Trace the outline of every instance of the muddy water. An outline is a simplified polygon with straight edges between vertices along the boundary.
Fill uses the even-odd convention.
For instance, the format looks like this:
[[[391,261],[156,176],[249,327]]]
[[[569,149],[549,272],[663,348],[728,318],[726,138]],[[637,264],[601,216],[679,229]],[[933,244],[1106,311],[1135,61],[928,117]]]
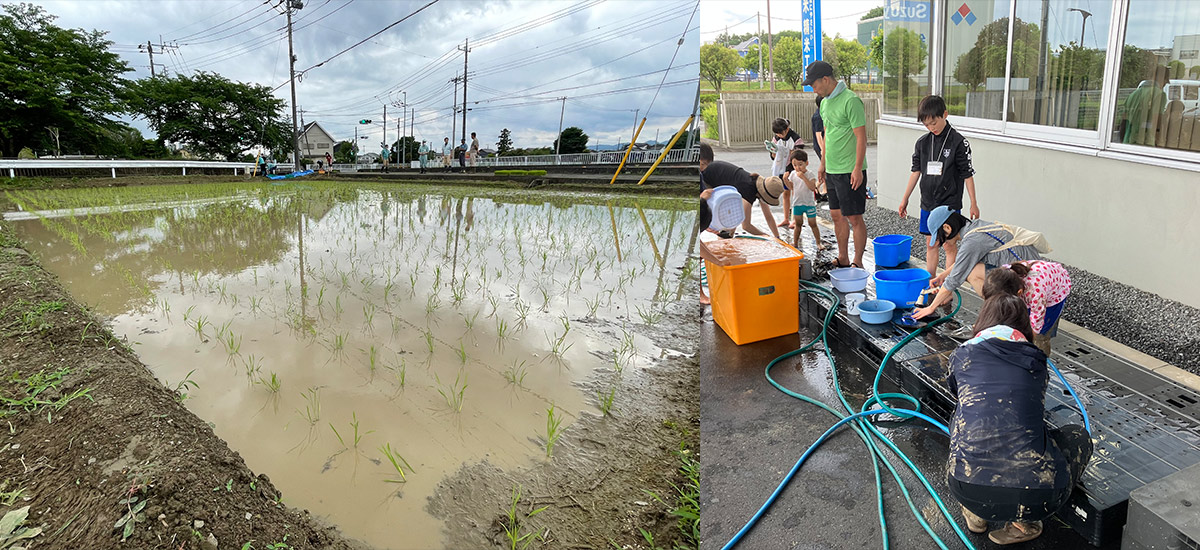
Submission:
[[[257,471],[269,475],[289,503],[327,518],[349,535],[381,548],[436,548],[442,545],[441,522],[424,511],[427,499],[443,476],[464,464],[485,460],[507,469],[546,459],[547,415],[552,405],[565,430],[584,412],[598,413],[595,396],[585,395],[576,384],[602,368],[637,377],[640,359],[660,352],[635,333],[639,324],[656,322],[664,303],[679,299],[684,287],[684,250],[695,213],[668,209],[575,204],[586,197],[509,193],[490,196],[398,188],[358,189],[309,182],[284,186],[247,185],[30,193],[10,197],[22,212],[9,214],[19,235],[75,296],[106,317],[165,385],[187,394],[185,404],[214,428]],[[404,479],[385,455],[385,444],[398,458]]]

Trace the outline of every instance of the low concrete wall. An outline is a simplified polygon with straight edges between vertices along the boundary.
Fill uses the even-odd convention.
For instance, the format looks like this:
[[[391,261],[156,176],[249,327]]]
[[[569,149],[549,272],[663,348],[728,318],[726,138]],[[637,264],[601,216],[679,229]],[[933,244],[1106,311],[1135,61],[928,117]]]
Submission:
[[[811,126],[811,117],[816,112],[815,92],[777,92],[773,93],[724,93],[718,103],[720,127],[720,141],[722,145],[734,147],[760,144],[772,135],[771,125],[775,118],[782,117],[790,121],[793,129],[802,137],[807,144],[811,144],[813,137]],[[876,121],[879,116],[880,101],[879,94],[859,94],[863,100],[867,122],[866,126],[868,143],[877,142],[878,131]]]
[[[979,206],[983,219],[1006,222],[1044,233],[1055,250],[1048,257],[1194,307],[1200,307],[1200,284],[1191,281],[1192,270],[1200,266],[1200,245],[1193,241],[1200,233],[1200,219],[1194,212],[1200,201],[1200,175],[1196,171],[1100,157],[1095,150],[1056,150],[1007,142],[963,130],[971,142]],[[925,131],[914,126],[901,127],[885,123],[880,125],[880,143],[877,154],[878,206],[891,209],[897,208],[910,173],[914,141]],[[919,214],[919,191],[914,191],[908,214]]]

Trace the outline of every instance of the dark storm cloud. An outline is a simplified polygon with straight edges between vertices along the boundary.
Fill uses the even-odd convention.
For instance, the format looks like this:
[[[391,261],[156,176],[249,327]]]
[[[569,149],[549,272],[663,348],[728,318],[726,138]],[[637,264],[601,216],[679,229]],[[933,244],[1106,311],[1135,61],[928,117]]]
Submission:
[[[437,141],[451,133],[451,106],[456,91],[451,79],[462,73],[462,54],[454,49],[471,38],[467,132],[476,131],[484,144],[494,143],[502,128],[509,128],[517,146],[549,146],[558,131],[561,101],[500,107],[567,96],[564,126],[581,126],[597,143],[611,144],[630,135],[635,108],[644,113],[656,90],[597,96],[593,94],[628,88],[659,85],[662,73],[588,87],[584,85],[666,69],[695,4],[686,0],[588,2],[584,1],[494,2],[444,0],[322,66],[308,70],[297,84],[297,100],[306,121],[318,121],[339,139],[351,139],[359,119],[370,118],[377,124],[359,129],[377,143],[386,102],[389,141],[395,138],[403,91],[416,111],[416,136]],[[154,56],[170,73],[208,70],[236,80],[275,87],[287,82],[287,47],[283,15],[257,0],[204,1],[200,0],[126,1],[39,1],[65,27],[105,30],[134,71],[124,75],[129,79],[149,76],[147,56],[133,49],[149,40],[178,41],[179,50]],[[297,70],[307,69],[423,6],[426,1],[310,0],[294,16]],[[663,87],[639,141],[653,139],[656,128],[664,141],[686,120],[695,98],[695,85]],[[695,78],[698,72],[698,14],[673,65],[689,65],[666,75],[669,82]],[[479,43],[482,37],[529,23],[532,28],[496,41]],[[585,5],[577,12],[540,25],[542,17]],[[290,99],[286,84],[275,92],[279,98]],[[603,37],[613,38],[584,48],[578,46]],[[461,130],[461,113],[454,120],[456,137]],[[613,64],[598,65],[644,48]],[[546,90],[559,90],[535,98],[530,95]]]

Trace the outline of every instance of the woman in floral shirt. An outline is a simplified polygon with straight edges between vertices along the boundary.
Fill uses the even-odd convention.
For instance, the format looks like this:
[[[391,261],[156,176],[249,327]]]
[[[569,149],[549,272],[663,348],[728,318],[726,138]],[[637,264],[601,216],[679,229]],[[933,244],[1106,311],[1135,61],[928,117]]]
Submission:
[[[1034,333],[1033,343],[1049,356],[1051,348],[1050,339],[1056,335],[1058,322],[1072,285],[1068,271],[1059,263],[1042,260],[1033,260],[1008,264],[987,273],[983,290],[984,299],[997,294],[1006,293],[1022,297],[1028,306],[1031,325]]]

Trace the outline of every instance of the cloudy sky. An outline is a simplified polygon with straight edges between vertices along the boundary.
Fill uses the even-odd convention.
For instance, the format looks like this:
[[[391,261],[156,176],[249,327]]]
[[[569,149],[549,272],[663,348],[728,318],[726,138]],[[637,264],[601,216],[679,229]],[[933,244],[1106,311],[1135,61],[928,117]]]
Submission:
[[[428,4],[431,0],[305,0],[303,8],[293,13],[296,70],[306,71],[297,85],[297,101],[307,122],[317,121],[338,139],[353,139],[356,126],[372,147],[381,141],[385,104],[388,141],[394,141],[404,101],[415,114],[415,136],[438,141],[461,133],[461,113],[453,118],[457,128],[451,136],[451,107],[455,101],[455,78],[463,72],[463,53],[458,49],[469,39],[467,132],[477,132],[484,147],[493,146],[502,128],[509,128],[517,147],[551,146],[566,96],[563,126],[580,126],[590,137],[589,147],[629,140],[636,117],[650,116],[638,140],[668,140],[692,111],[697,86],[700,13],[694,13],[697,0],[587,0],[509,1],[439,0],[411,17],[319,67],[312,67]],[[274,94],[289,101],[286,31],[279,0],[45,0],[35,2],[57,17],[59,27],[105,30],[114,47],[134,70],[126,78],[149,77],[148,56],[136,46],[148,41],[179,46],[154,57],[157,70],[172,74],[211,71],[239,81],[279,87]],[[152,136],[142,120],[131,123]],[[372,126],[358,126],[358,119],[373,119]]]
[[[767,31],[767,0],[702,0],[701,41],[710,42],[728,27],[729,34],[741,34],[758,31],[756,13],[760,13],[763,33]],[[866,12],[875,7],[884,5],[885,0],[825,0],[821,3],[822,31],[830,36],[841,34],[844,39],[857,37],[857,22]],[[770,29],[774,34],[786,30],[800,31],[801,27],[801,15],[798,0],[776,0],[770,3],[771,23]]]

